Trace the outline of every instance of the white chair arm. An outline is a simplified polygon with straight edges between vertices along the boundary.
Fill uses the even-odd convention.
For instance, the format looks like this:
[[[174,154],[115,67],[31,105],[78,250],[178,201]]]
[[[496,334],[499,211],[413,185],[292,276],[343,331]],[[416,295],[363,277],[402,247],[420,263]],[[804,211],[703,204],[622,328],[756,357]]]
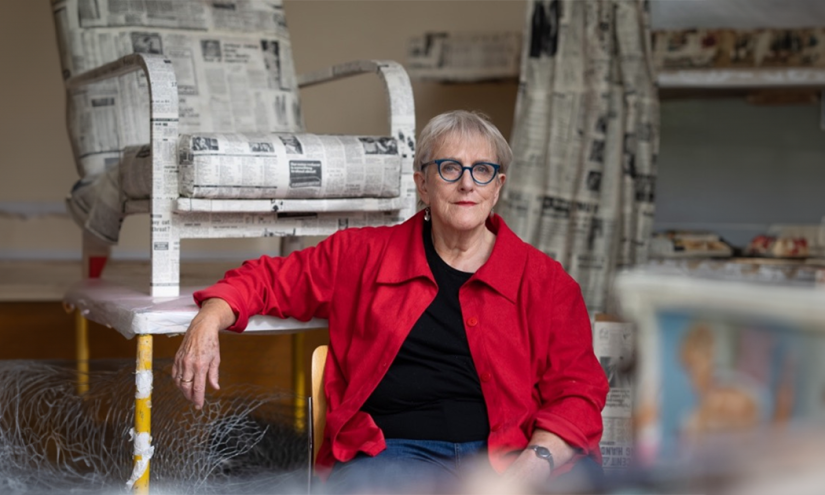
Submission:
[[[360,60],[329,67],[298,76],[298,84],[299,88],[307,87],[334,80],[367,73],[377,73],[383,81],[388,100],[391,135],[399,139],[400,146],[403,151],[402,157],[411,160],[414,152],[415,126],[415,111],[413,93],[409,77],[405,69],[397,62],[385,60]],[[412,174],[412,169],[403,172]]]
[[[150,101],[150,141],[152,156],[152,190],[150,195],[152,276],[151,291],[152,296],[177,296],[179,275],[179,235],[176,224],[172,221],[172,214],[178,195],[178,173],[177,150],[179,117],[177,80],[170,60],[160,55],[144,54],[133,54],[71,78],[65,83],[68,93],[90,84],[140,70],[146,74]]]

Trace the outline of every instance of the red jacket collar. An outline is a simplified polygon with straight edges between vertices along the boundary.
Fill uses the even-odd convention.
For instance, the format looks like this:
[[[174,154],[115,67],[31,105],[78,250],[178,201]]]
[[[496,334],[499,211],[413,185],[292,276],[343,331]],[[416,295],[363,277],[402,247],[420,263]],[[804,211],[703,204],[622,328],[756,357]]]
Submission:
[[[416,215],[394,228],[392,233],[377,276],[377,282],[384,284],[399,284],[417,278],[426,278],[435,282],[425,256],[422,234],[423,230],[423,211],[419,211]],[[527,256],[528,246],[512,232],[499,215],[493,215],[487,222],[487,227],[498,236],[489,260],[470,279],[479,280],[498,292],[511,301],[515,302],[521,281],[509,274],[520,273]]]

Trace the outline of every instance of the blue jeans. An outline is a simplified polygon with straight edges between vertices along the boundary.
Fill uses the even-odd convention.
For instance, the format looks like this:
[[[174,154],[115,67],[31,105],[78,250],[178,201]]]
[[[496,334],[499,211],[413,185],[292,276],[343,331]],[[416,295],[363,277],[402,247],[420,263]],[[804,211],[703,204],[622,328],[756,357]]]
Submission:
[[[349,462],[335,464],[328,480],[321,490],[325,493],[442,493],[454,491],[458,486],[458,482],[472,470],[479,468],[479,464],[489,466],[486,457],[486,441],[459,443],[440,441],[396,439],[386,439],[386,449],[374,457],[361,453]]]

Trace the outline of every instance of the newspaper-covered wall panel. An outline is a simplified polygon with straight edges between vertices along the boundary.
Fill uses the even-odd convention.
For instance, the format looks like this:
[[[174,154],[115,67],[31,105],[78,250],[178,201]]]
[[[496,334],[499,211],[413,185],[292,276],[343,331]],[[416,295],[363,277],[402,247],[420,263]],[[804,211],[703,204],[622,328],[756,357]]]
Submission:
[[[520,83],[513,137],[514,162],[505,196],[504,215],[521,237],[561,262],[581,286],[590,311],[602,311],[609,304],[608,289],[616,265],[630,265],[644,259],[652,226],[655,156],[658,140],[658,105],[652,72],[649,27],[643,2],[624,2],[616,0],[532,0],[528,4]]]
[[[390,137],[313,135],[309,134],[198,134],[182,136],[179,142],[180,194],[185,197],[234,199],[239,198],[320,198],[396,197],[400,195],[401,162],[397,139]],[[132,200],[145,197],[146,191],[130,190]],[[145,174],[148,166],[134,167],[133,163],[131,169],[137,174]],[[145,180],[129,179],[132,184],[145,184]]]

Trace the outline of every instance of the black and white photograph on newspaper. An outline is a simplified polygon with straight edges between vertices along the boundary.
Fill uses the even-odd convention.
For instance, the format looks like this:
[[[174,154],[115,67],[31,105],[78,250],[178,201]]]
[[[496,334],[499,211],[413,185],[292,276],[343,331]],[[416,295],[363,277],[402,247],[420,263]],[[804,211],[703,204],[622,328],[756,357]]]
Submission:
[[[205,62],[219,62],[222,60],[220,40],[216,39],[202,39],[201,42],[202,55]]]
[[[251,152],[256,153],[274,153],[274,145],[270,142],[250,142],[249,144]]]
[[[391,137],[372,137],[369,136],[365,137],[359,137],[359,139],[362,143],[366,154],[373,154],[396,155],[398,154],[398,148],[397,141]]]
[[[159,33],[137,32],[132,32],[131,34],[132,46],[134,53],[155,54],[163,54],[163,49],[161,36]]]
[[[286,149],[286,154],[303,154],[303,148],[301,143],[297,136],[293,135],[281,135],[279,137]]]
[[[322,169],[321,162],[317,160],[290,160],[289,165],[290,176],[289,183],[289,188],[320,188],[322,184]]]
[[[261,49],[263,53],[263,58],[265,67],[269,75],[269,78],[272,89],[284,89],[282,83],[281,60],[280,46],[278,40],[261,40]]]
[[[192,151],[219,151],[218,139],[214,138],[202,136],[192,136]]]

